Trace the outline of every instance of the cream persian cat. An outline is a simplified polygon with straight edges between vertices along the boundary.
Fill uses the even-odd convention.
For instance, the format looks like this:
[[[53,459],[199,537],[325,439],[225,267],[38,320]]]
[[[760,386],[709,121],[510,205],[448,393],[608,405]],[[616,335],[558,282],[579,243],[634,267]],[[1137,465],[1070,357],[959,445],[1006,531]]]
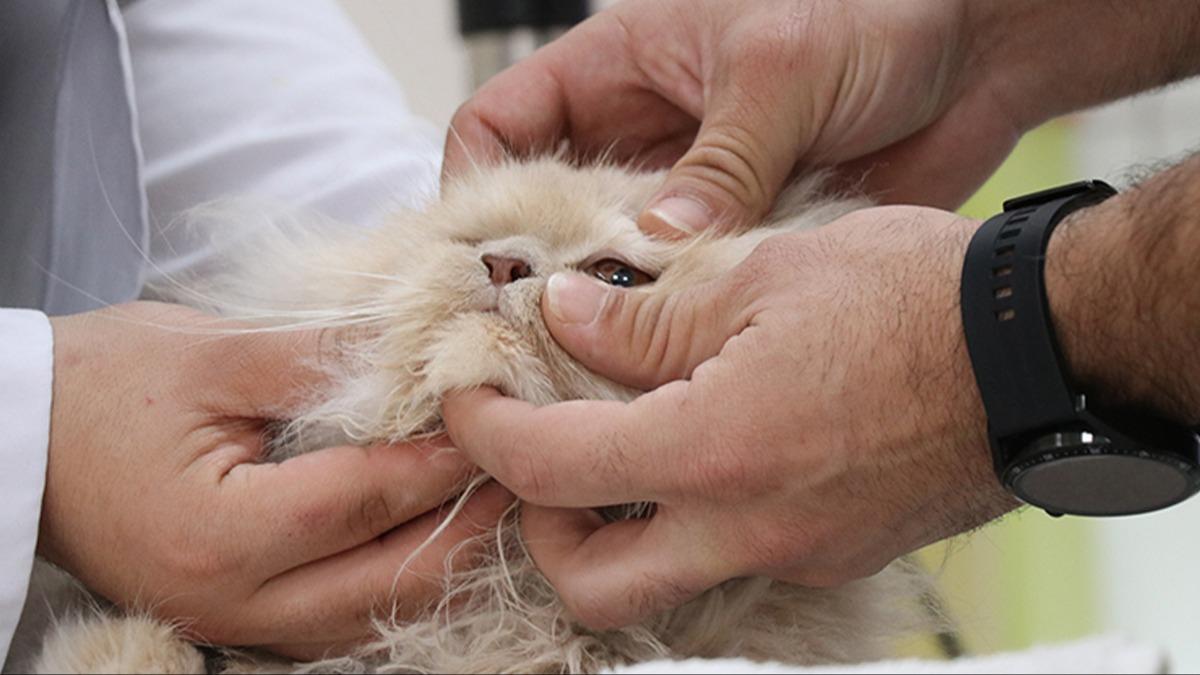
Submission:
[[[640,234],[632,219],[663,179],[661,174],[636,173],[612,166],[573,167],[548,157],[481,169],[446,186],[441,199],[421,212],[398,213],[385,227],[368,231],[337,227],[274,227],[232,244],[220,258],[225,266],[179,293],[168,288],[158,293],[231,316],[247,316],[276,325],[353,325],[363,329],[349,346],[349,364],[335,374],[337,386],[291,416],[294,420],[280,437],[279,453],[294,453],[319,444],[403,439],[440,430],[439,401],[448,390],[487,384],[535,404],[582,398],[629,400],[638,393],[587,371],[558,347],[543,324],[539,301],[549,275],[572,269],[645,293],[668,293],[704,282],[732,268],[770,235],[819,226],[865,203],[821,196],[817,178],[792,186],[762,227],[737,235],[669,243]],[[902,562],[872,577],[837,589],[815,590],[761,578],[733,579],[672,611],[626,629],[594,633],[573,622],[521,546],[514,509],[489,536],[492,562],[450,578],[442,604],[420,620],[400,622],[379,618],[377,639],[353,655],[307,664],[284,663],[263,654],[223,651],[208,659],[208,668],[228,671],[589,672],[648,659],[737,656],[799,664],[862,661],[885,657],[895,636],[927,623],[920,603],[928,581]],[[96,606],[57,615],[32,666],[40,672],[137,670],[203,672],[207,664],[199,651],[166,624]],[[636,505],[610,517],[637,517]]]

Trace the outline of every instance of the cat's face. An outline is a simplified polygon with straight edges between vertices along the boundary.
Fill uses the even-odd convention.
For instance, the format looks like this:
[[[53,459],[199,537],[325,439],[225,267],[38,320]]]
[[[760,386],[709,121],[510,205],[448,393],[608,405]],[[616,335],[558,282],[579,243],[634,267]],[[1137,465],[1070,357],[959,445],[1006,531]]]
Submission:
[[[657,240],[640,232],[633,219],[661,182],[662,174],[639,174],[612,167],[573,168],[551,159],[507,164],[463,177],[444,187],[442,198],[423,212],[400,216],[373,239],[375,272],[396,282],[383,282],[375,288],[388,312],[370,358],[376,398],[386,391],[387,408],[380,411],[388,437],[404,436],[436,427],[437,401],[449,390],[490,384],[511,395],[539,404],[574,398],[630,398],[636,393],[582,368],[553,341],[542,319],[540,300],[548,277],[557,272],[575,271],[635,292],[668,293],[699,284],[729,270],[778,227],[761,228],[738,236],[682,241]]]

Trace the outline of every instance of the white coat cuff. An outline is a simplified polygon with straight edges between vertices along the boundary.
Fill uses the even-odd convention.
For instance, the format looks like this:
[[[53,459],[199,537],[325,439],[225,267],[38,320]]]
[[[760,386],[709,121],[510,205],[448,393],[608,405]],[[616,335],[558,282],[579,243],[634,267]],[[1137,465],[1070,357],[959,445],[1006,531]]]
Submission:
[[[29,583],[36,548],[47,463],[53,375],[53,339],[49,319],[40,312],[25,310],[0,310],[0,543],[0,629],[0,664],[7,653],[22,610]]]

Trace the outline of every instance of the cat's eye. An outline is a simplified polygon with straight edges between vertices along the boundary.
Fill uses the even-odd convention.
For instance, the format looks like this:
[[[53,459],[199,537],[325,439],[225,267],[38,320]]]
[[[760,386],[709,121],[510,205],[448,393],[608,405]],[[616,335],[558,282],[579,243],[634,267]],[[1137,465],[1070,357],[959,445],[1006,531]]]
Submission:
[[[606,258],[590,264],[585,268],[584,272],[612,285],[620,287],[632,287],[652,283],[656,280],[647,273],[620,260],[612,258]]]

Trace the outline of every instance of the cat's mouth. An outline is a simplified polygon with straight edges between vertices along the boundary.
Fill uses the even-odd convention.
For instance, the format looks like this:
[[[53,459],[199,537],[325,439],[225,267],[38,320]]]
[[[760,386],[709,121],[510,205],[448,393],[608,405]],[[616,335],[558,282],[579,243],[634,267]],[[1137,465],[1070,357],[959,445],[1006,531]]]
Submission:
[[[504,301],[504,294],[497,294],[483,302],[474,309],[481,314],[497,316],[506,320],[512,319],[510,315],[511,311],[510,303]]]
[[[531,312],[540,312],[540,302],[541,294],[544,288],[544,281],[537,279],[527,279],[510,285],[504,289],[500,289],[484,298],[477,307],[477,311],[483,314],[490,314],[495,315],[506,321],[515,325],[523,323],[527,320]]]

